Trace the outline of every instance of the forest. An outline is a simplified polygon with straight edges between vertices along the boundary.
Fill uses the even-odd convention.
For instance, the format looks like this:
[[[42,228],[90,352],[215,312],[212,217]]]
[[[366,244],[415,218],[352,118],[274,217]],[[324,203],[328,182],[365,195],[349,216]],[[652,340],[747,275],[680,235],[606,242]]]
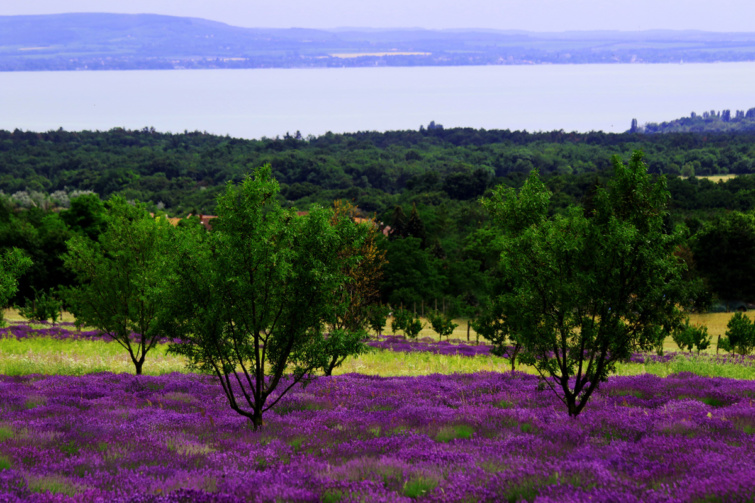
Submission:
[[[238,182],[258,167],[269,164],[280,187],[280,205],[306,212],[316,205],[328,207],[341,200],[357,207],[361,217],[374,217],[383,230],[379,244],[387,259],[380,287],[381,301],[422,311],[433,305],[459,316],[485,303],[499,280],[496,269],[500,252],[489,214],[479,201],[501,185],[520,189],[531,170],[537,170],[551,195],[549,212],[558,214],[574,203],[589,207],[591,195],[611,177],[612,157],[628,160],[633,151],[642,151],[651,175],[666,175],[671,198],[666,227],[685,226],[688,238],[681,250],[691,274],[704,280],[707,294],[699,303],[710,305],[755,298],[754,290],[742,280],[741,270],[755,270],[755,176],[755,132],[644,134],[569,133],[562,131],[535,133],[503,130],[447,129],[433,122],[419,130],[333,134],[303,138],[297,131],[279,138],[249,140],[192,132],[165,134],[153,129],[67,132],[0,131],[0,246],[23,248],[34,263],[22,278],[14,303],[19,305],[74,282],[59,257],[66,251],[65,242],[75,235],[98,236],[107,200],[115,196],[144,203],[153,212],[182,217],[214,214],[216,197],[229,182]],[[737,175],[716,183],[706,176]]]

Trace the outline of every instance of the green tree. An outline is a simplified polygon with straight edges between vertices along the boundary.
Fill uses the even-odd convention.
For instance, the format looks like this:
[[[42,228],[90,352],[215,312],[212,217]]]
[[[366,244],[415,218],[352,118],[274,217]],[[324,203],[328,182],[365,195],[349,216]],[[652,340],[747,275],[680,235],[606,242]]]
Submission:
[[[380,232],[374,219],[367,219],[357,224],[355,218],[356,208],[346,202],[336,201],[331,219],[331,226],[350,226],[356,231],[357,239],[349,240],[338,253],[343,265],[342,271],[348,280],[338,289],[336,302],[346,307],[334,312],[334,318],[328,322],[332,333],[326,340],[326,353],[330,355],[329,364],[323,369],[325,375],[331,375],[334,368],[341,365],[347,357],[364,352],[366,348],[362,341],[367,337],[368,312],[367,307],[379,299],[379,281],[382,275],[382,268],[385,261],[385,251],[378,249],[377,240]],[[339,330],[338,336],[331,336]]]
[[[105,224],[106,214],[105,206],[97,194],[83,194],[71,200],[70,208],[60,213],[61,218],[73,231],[82,233],[93,240],[97,239]]]
[[[614,174],[606,189],[601,188],[595,193],[593,216],[586,216],[582,207],[569,207],[562,215],[548,215],[550,194],[534,170],[518,194],[512,189],[498,188],[486,203],[504,235],[501,267],[509,288],[499,294],[503,321],[522,343],[521,361],[535,367],[546,383],[565,404],[570,416],[578,416],[593,392],[615,367],[616,362],[629,358],[633,351],[653,349],[662,336],[680,324],[681,316],[676,306],[687,303],[688,297],[681,277],[685,266],[673,253],[683,237],[681,232],[667,233],[664,229],[664,218],[669,197],[663,177],[653,182],[639,152],[634,152],[627,167],[617,158],[613,158]]]
[[[117,196],[107,202],[108,211],[103,229],[96,243],[82,234],[67,241],[68,251],[63,258],[65,265],[75,274],[80,284],[67,290],[64,296],[79,324],[93,327],[108,335],[126,350],[135,366],[136,375],[141,375],[146,356],[163,335],[160,326],[166,288],[170,281],[173,268],[173,258],[171,254],[171,240],[174,229],[165,218],[154,218],[141,205],[132,205]]]
[[[730,319],[727,325],[727,329],[725,333],[726,337],[720,340],[720,347],[730,352],[735,352],[741,355],[747,355],[755,349],[755,325],[749,317],[741,312],[736,312]]]
[[[512,330],[511,323],[507,323],[504,319],[504,304],[498,299],[494,297],[493,299],[483,305],[480,312],[472,322],[472,326],[477,334],[481,335],[493,345],[491,352],[496,355],[510,360],[512,373],[516,368],[516,362],[522,347],[522,344],[517,332]]]
[[[433,330],[438,334],[441,339],[444,336],[449,337],[454,333],[454,329],[458,327],[458,324],[454,323],[453,319],[442,313],[436,312],[430,312],[428,318]]]
[[[366,315],[369,326],[378,336],[382,335],[383,328],[385,327],[390,311],[390,307],[380,304],[374,304],[366,308]]]
[[[0,326],[4,325],[4,310],[8,303],[15,293],[18,287],[18,277],[27,269],[32,265],[31,259],[25,256],[21,250],[14,248],[0,254]]]
[[[691,325],[688,318],[683,325],[672,332],[672,337],[674,341],[680,349],[691,351],[696,348],[698,354],[706,349],[710,346],[711,339],[708,333],[707,327],[703,325]]]
[[[63,309],[62,301],[56,295],[53,291],[45,292],[46,291],[36,292],[32,300],[27,299],[24,306],[19,308],[19,314],[28,320],[41,321],[51,320],[54,325],[61,316]]]
[[[348,306],[338,293],[348,280],[344,272],[359,256],[340,253],[348,247],[358,248],[365,234],[346,216],[334,225],[332,211],[317,208],[302,216],[282,207],[277,196],[280,189],[268,165],[258,169],[239,185],[229,184],[217,204],[217,216],[210,233],[189,226],[180,235],[178,252],[174,255],[178,263],[176,281],[168,299],[173,321],[171,331],[183,341],[170,347],[172,352],[186,356],[193,368],[216,375],[233,410],[250,420],[255,430],[262,426],[263,413],[275,406],[286,393],[299,384],[305,384],[329,364],[334,348],[341,351],[349,345],[338,341],[347,333],[340,329],[325,335],[325,326]]]

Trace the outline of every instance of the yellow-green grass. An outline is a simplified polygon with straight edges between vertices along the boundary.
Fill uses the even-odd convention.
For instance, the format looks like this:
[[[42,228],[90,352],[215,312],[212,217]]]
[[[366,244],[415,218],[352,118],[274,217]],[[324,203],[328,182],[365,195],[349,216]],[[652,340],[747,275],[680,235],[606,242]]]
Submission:
[[[0,374],[11,375],[45,374],[76,375],[99,372],[134,373],[134,367],[124,349],[112,342],[33,338],[24,340],[6,339],[0,340]],[[341,367],[335,369],[334,374],[356,373],[385,376],[414,376],[435,374],[470,373],[485,371],[494,372],[506,372],[510,370],[509,360],[492,356],[478,356],[440,355],[423,352],[395,352],[388,350],[372,350],[365,354],[347,359]],[[741,379],[755,379],[755,367],[712,361],[709,356],[698,357],[681,355],[667,363],[619,363],[616,375],[633,375],[649,373],[664,377],[677,372],[691,372],[699,375],[725,377]],[[148,354],[144,367],[144,374],[157,375],[175,372],[188,372],[184,358],[166,354],[167,345],[160,344]],[[517,364],[517,371],[535,374],[534,368]]]
[[[722,182],[726,182],[738,176],[735,174],[726,174],[722,175],[716,175],[696,176],[696,178],[701,179],[706,179],[711,181],[715,183]],[[679,177],[685,179],[690,177]]]
[[[425,352],[396,352],[388,350],[375,350],[353,358],[349,358],[339,367],[334,370],[333,374],[338,375],[348,373],[355,373],[384,376],[414,376],[436,374],[469,373],[486,371],[493,372],[503,372],[510,371],[510,364],[508,360],[493,356],[476,356],[472,357],[457,355],[442,355]],[[534,372],[534,369],[519,365],[516,370]]]
[[[86,340],[61,340],[49,338],[35,338],[21,339],[7,338],[0,340],[0,374],[11,375],[45,374],[76,375],[100,372],[133,373],[135,368],[125,349],[114,342]],[[142,372],[148,375],[159,375],[174,372],[187,372],[186,361],[183,357],[166,354],[167,345],[159,345],[148,353]]]
[[[19,314],[18,310],[14,308],[8,308],[3,311],[4,317],[5,322],[23,322],[28,320]],[[59,322],[75,322],[75,317],[71,313],[67,312],[63,312],[60,320],[56,320]]]

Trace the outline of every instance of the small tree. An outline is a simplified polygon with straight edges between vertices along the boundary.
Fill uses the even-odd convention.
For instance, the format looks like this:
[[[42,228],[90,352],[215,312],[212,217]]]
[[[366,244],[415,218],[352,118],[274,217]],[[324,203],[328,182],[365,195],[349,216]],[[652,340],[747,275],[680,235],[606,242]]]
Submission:
[[[443,336],[450,337],[454,330],[459,324],[454,323],[452,318],[449,317],[444,314],[436,312],[431,312],[428,316],[431,325],[434,331],[438,334],[441,339]]]
[[[755,325],[749,317],[741,312],[736,312],[730,319],[727,325],[727,329],[725,333],[726,337],[720,340],[720,347],[729,352],[735,352],[741,355],[747,355],[755,349]]]
[[[634,152],[628,167],[614,157],[614,175],[607,188],[598,188],[593,199],[593,212],[587,215],[582,207],[570,207],[562,214],[549,216],[550,194],[534,170],[518,194],[512,189],[498,188],[486,205],[499,225],[504,237],[501,267],[507,286],[499,295],[503,322],[522,344],[521,361],[533,366],[565,404],[570,416],[578,416],[596,388],[614,370],[616,362],[629,358],[632,352],[651,350],[663,336],[680,324],[682,316],[676,306],[686,304],[690,299],[681,275],[685,264],[673,254],[683,237],[682,231],[669,233],[663,224],[669,195],[663,176],[654,182],[649,175],[639,152]]]
[[[482,310],[472,323],[472,326],[477,333],[481,335],[493,345],[491,352],[497,356],[509,359],[511,364],[511,371],[515,372],[517,358],[522,348],[522,344],[516,333],[512,333],[510,324],[505,323],[503,317],[503,304],[496,300],[493,301],[484,306]]]
[[[4,326],[4,310],[10,300],[16,292],[18,288],[18,279],[23,273],[27,269],[32,265],[32,260],[25,256],[21,250],[14,248],[0,254],[0,326]]]
[[[424,327],[424,325],[421,320],[410,313],[409,318],[406,325],[404,329],[406,336],[412,339],[416,338]]]
[[[257,170],[239,185],[229,184],[217,204],[217,218],[210,233],[190,227],[180,234],[180,245],[175,257],[178,262],[177,278],[169,298],[173,333],[183,341],[170,347],[172,352],[186,356],[193,368],[216,375],[233,410],[249,419],[255,430],[262,426],[263,413],[275,406],[289,390],[314,378],[316,371],[326,368],[334,355],[329,351],[349,352],[350,345],[342,340],[345,331],[335,330],[325,336],[325,326],[348,308],[339,291],[349,281],[344,271],[357,258],[339,253],[347,247],[359,247],[364,235],[349,219],[333,223],[331,211],[316,208],[303,217],[281,207],[278,199],[279,185],[271,175],[271,168],[266,166]]]
[[[414,314],[411,311],[401,308],[397,310],[394,310],[391,325],[392,332],[396,335],[399,331],[403,331],[405,335],[410,338],[416,338],[420,332],[424,327],[420,319],[416,318]]]
[[[400,331],[405,331],[407,326],[413,318],[412,314],[408,311],[402,308],[393,311],[392,316],[391,326],[391,330],[395,336]]]
[[[387,306],[374,304],[366,308],[368,325],[378,336],[382,335],[383,328],[386,326],[387,320],[390,313],[390,308]]]
[[[706,326],[702,325],[691,325],[688,318],[683,325],[672,332],[672,337],[674,341],[680,349],[691,351],[696,348],[698,356],[701,350],[705,350],[710,346],[711,340]]]
[[[25,306],[19,308],[19,313],[28,320],[43,321],[50,319],[54,326],[63,311],[62,303],[53,292],[36,292],[33,300],[26,299]]]
[[[170,247],[173,228],[165,218],[153,218],[143,206],[130,204],[120,197],[114,197],[107,203],[108,213],[97,243],[82,234],[67,241],[68,251],[63,258],[65,264],[77,277],[79,285],[66,290],[66,299],[79,324],[93,327],[108,335],[126,350],[135,366],[135,375],[140,375],[147,354],[161,338],[161,311],[165,302],[166,287],[170,283],[173,260]]]

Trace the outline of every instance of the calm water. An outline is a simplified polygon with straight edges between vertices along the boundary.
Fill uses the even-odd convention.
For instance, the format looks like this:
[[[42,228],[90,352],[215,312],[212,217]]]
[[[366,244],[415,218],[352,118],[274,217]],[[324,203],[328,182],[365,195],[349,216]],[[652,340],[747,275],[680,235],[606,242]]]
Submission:
[[[60,128],[68,130],[154,127],[161,131],[183,132],[197,130],[246,138],[272,137],[299,130],[303,135],[353,131],[415,129],[433,120],[447,127],[460,126],[490,129],[592,131],[622,132],[629,128],[632,117],[641,123],[662,121],[714,109],[747,109],[755,106],[755,63],[724,63],[720,64],[512,66],[391,68],[151,71],[112,72],[36,72],[0,73],[0,129],[43,131]]]

